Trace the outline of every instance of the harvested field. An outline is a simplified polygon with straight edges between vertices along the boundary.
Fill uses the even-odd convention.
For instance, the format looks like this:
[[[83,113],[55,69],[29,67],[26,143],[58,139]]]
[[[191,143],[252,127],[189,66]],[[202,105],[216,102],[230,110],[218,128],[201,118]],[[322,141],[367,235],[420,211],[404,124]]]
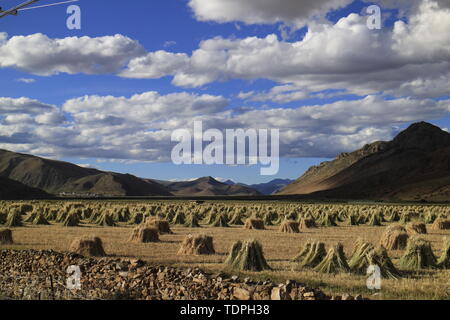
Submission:
[[[387,222],[377,215],[382,226],[371,226],[370,218],[374,216],[374,211],[383,213],[386,218],[396,212],[406,212],[415,211],[419,214],[412,220],[423,223],[430,210],[439,216],[448,215],[448,207],[426,206],[344,205],[279,203],[209,202],[199,205],[191,202],[175,201],[119,202],[77,201],[76,204],[89,209],[81,215],[81,219],[77,226],[64,226],[64,221],[56,222],[51,217],[53,210],[59,209],[58,214],[65,210],[69,212],[75,204],[74,202],[53,201],[54,202],[32,202],[34,210],[42,211],[51,225],[35,225],[31,223],[22,222],[23,226],[8,227],[13,232],[14,245],[0,245],[0,249],[27,249],[67,251],[73,239],[84,236],[99,237],[103,244],[104,251],[110,256],[128,258],[138,258],[155,265],[169,265],[175,267],[198,267],[211,272],[219,272],[226,268],[224,263],[233,244],[240,240],[254,239],[260,243],[266,260],[271,269],[260,272],[242,272],[234,269],[234,274],[249,276],[254,279],[270,279],[277,282],[292,279],[320,289],[329,295],[358,294],[374,299],[450,299],[450,270],[444,269],[404,270],[398,266],[399,258],[404,255],[405,250],[387,250],[390,259],[403,275],[402,279],[383,279],[382,290],[376,293],[366,288],[367,276],[350,272],[333,274],[316,272],[311,268],[304,268],[292,261],[309,240],[324,242],[327,252],[340,242],[348,260],[351,256],[358,238],[377,247],[387,227],[399,222]],[[201,228],[186,227],[178,221],[170,226],[171,234],[160,232],[159,242],[143,243],[134,243],[129,241],[130,235],[139,223],[132,223],[137,213],[142,213],[144,224],[146,218],[155,218],[159,220],[174,221],[177,214],[182,210],[187,218],[195,212]],[[214,238],[215,255],[177,255],[183,241],[187,236],[205,234]],[[300,233],[279,233],[280,226],[286,215],[299,222],[305,218],[312,218],[317,221],[334,221],[337,226],[302,229]],[[419,236],[429,242],[436,257],[441,257],[444,249],[443,239],[450,236],[450,230],[436,230],[427,224],[428,233]],[[271,220],[274,225],[266,225],[264,230],[245,229],[239,224],[233,224],[238,214],[244,221],[253,216],[263,216],[266,210],[275,213]],[[115,226],[101,226],[95,223],[96,216],[100,217],[108,210]],[[348,225],[347,220],[350,215],[358,217],[367,217],[367,224]],[[210,219],[214,221],[219,216],[229,227],[218,227],[211,225]],[[3,202],[0,206],[4,211],[18,207],[17,203]],[[113,214],[114,210],[126,207],[129,211],[129,217]],[[26,221],[31,212],[22,214],[22,221]]]

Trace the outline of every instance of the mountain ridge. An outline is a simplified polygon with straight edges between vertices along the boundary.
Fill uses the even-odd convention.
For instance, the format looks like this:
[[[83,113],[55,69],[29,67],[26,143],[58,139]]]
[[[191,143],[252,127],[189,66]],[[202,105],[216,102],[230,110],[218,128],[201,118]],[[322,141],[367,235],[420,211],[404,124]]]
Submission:
[[[335,160],[326,162],[311,168],[301,177],[277,194],[283,195],[292,194],[306,194],[316,197],[355,199],[440,200],[450,200],[450,133],[444,131],[437,127],[425,122],[419,122],[412,125],[397,135],[391,142],[375,142],[353,152],[339,155]]]

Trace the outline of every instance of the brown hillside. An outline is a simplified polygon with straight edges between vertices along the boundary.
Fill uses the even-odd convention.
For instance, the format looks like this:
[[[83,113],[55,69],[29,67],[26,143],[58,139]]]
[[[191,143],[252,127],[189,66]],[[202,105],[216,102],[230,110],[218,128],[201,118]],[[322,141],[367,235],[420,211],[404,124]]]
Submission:
[[[340,155],[337,159],[312,168],[296,181],[282,190],[279,194],[310,194],[314,196],[332,198],[359,199],[434,200],[438,201],[450,200],[450,134],[430,124],[422,122],[414,124],[400,134],[392,142],[377,142],[352,153]]]

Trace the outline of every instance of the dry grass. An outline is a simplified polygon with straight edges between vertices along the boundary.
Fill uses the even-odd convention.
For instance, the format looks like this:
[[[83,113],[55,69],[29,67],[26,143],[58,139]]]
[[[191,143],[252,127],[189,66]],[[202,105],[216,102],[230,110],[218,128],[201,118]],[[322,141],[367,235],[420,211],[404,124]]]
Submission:
[[[240,274],[257,279],[271,279],[278,281],[293,279],[312,286],[318,286],[328,294],[361,294],[376,299],[450,299],[450,270],[431,270],[408,273],[408,277],[400,280],[384,280],[381,292],[374,296],[374,292],[366,288],[366,276],[359,276],[352,274],[341,274],[333,275],[317,273],[310,270],[300,270],[291,260],[309,239],[318,240],[325,243],[327,250],[339,242],[343,244],[345,253],[349,257],[357,239],[360,238],[377,246],[386,227],[346,226],[342,222],[337,226],[303,230],[297,234],[280,233],[277,226],[267,226],[265,230],[249,230],[239,226],[232,226],[228,228],[219,228],[202,225],[202,228],[190,228],[171,226],[173,233],[160,235],[160,243],[130,243],[128,240],[132,231],[135,226],[128,226],[124,223],[119,223],[117,227],[102,227],[84,224],[78,227],[63,227],[61,223],[45,226],[28,225],[13,229],[14,245],[1,245],[0,249],[51,249],[59,251],[67,251],[73,239],[82,235],[97,236],[102,239],[105,251],[109,255],[138,258],[145,260],[152,264],[169,264],[182,267],[199,267],[212,272],[218,272],[224,269],[223,263],[233,243],[238,240],[255,239],[262,244],[266,260],[273,270],[259,273],[244,272]],[[187,235],[203,233],[213,237],[216,254],[203,256],[181,256],[177,255],[181,243]],[[429,233],[421,236],[430,242],[436,256],[440,256],[442,248],[442,240],[444,236],[450,236],[450,230],[434,230],[430,229]],[[389,255],[395,264],[404,251],[389,251]],[[384,226],[390,225],[384,222]]]

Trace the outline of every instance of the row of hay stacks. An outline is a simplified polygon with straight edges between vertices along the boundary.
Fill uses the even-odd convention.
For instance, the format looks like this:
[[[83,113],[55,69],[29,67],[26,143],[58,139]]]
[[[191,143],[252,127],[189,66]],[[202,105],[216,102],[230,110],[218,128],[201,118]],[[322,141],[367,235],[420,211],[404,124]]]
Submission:
[[[376,247],[372,244],[359,239],[355,245],[349,259],[345,256],[343,245],[338,243],[327,251],[324,243],[313,240],[307,241],[299,254],[292,259],[295,266],[305,269],[310,269],[317,272],[330,274],[349,273],[364,275],[370,266],[378,266],[382,277],[388,279],[398,279],[402,277],[402,270],[441,269],[450,269],[450,239],[445,237],[441,255],[438,259],[433,252],[430,243],[420,238],[414,237],[409,241],[405,252],[399,261],[397,267],[391,260],[385,247],[381,245]],[[246,241],[238,241],[233,244],[224,263],[225,267],[237,270],[258,272],[271,269],[264,256],[262,245],[257,240],[248,240]],[[179,248],[178,255],[210,255],[215,253],[213,237],[202,234],[189,235],[184,239]],[[86,256],[92,256],[101,257],[107,255],[104,251],[101,239],[97,237],[82,237],[74,240],[70,247],[70,251]],[[130,242],[149,242],[158,241],[158,233],[156,229],[146,228],[136,228],[131,235]],[[12,239],[10,233],[0,232],[0,239]]]
[[[201,225],[213,227],[223,227],[244,225],[248,228],[255,229],[264,229],[264,226],[283,226],[279,230],[291,230],[282,225],[287,221],[300,223],[299,229],[318,227],[333,227],[339,225],[354,225],[381,226],[385,223],[397,222],[403,225],[410,223],[432,224],[433,229],[450,229],[449,208],[444,206],[428,206],[414,205],[410,206],[376,205],[313,204],[273,203],[250,204],[240,203],[205,203],[200,205],[193,202],[169,202],[139,203],[103,202],[99,201],[73,202],[56,201],[50,202],[9,202],[1,201],[0,206],[0,223],[7,227],[17,227],[25,223],[40,225],[55,223],[70,227],[75,227],[81,224],[93,224],[101,226],[111,227],[120,224],[137,225],[149,218],[156,218],[167,221],[172,225],[197,228]]]

